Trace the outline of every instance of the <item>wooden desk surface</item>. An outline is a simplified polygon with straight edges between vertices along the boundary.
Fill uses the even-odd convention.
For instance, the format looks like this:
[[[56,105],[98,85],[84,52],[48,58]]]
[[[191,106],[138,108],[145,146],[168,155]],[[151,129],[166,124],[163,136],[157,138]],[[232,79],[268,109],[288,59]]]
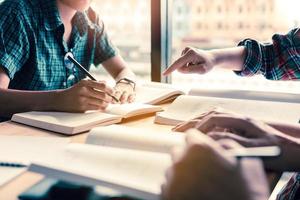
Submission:
[[[85,133],[73,136],[65,136],[48,131],[43,130],[23,125],[8,121],[9,122],[0,123],[0,135],[9,135],[14,136],[18,135],[27,136],[33,136],[56,137],[70,137],[72,142],[79,142],[83,143],[86,138],[88,133]],[[0,199],[7,200],[17,200],[18,195],[29,188],[44,177],[41,175],[30,172],[26,172],[19,176],[4,186],[0,186]],[[153,123],[154,117],[153,115],[141,116],[143,117],[133,118],[122,122],[122,125],[140,127],[145,129],[150,128],[156,130],[160,132],[169,132],[171,128],[170,126],[158,125]]]

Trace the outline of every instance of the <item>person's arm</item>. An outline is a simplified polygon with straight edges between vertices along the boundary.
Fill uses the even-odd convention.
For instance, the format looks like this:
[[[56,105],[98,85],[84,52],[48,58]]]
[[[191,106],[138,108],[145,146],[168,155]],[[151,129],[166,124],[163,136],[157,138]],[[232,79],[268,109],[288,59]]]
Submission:
[[[208,72],[214,68],[222,68],[237,71],[241,71],[244,63],[245,49],[244,47],[236,47],[223,49],[203,50],[198,49],[190,47],[186,47],[182,52],[182,56],[170,65],[162,74],[166,76],[177,70],[182,73],[193,73],[204,74]]]
[[[102,64],[108,73],[114,78],[116,82],[116,86],[114,88],[115,91],[114,96],[119,99],[120,99],[121,103],[130,102],[134,101],[135,95],[135,82],[136,82],[134,73],[131,70],[120,55],[118,54],[117,49],[110,40],[105,28],[103,21],[99,20],[97,16],[96,12],[89,8],[90,15],[96,16],[94,22],[97,26],[96,35],[94,57],[94,63],[97,67],[100,64]],[[127,81],[126,80],[132,81],[133,83]]]
[[[112,89],[107,87],[105,83],[101,82],[97,82],[84,80],[70,88],[62,90],[48,91],[25,91],[8,89],[8,87],[10,80],[4,69],[0,67],[0,117],[7,118],[11,117],[14,113],[30,111],[55,111],[78,112],[83,112],[89,110],[101,110],[105,109],[112,100],[111,98],[107,93],[111,94],[113,93]]]
[[[110,58],[102,63],[104,67],[115,80],[117,83],[115,87],[115,91],[114,96],[119,99],[122,103],[129,102],[133,102],[135,97],[134,84],[125,81],[117,82],[120,80],[124,80],[124,78],[128,79],[134,82],[136,82],[135,74],[132,71],[127,65],[123,59],[120,55],[117,55],[111,58]]]
[[[295,33],[296,29],[285,35],[281,35],[275,34],[272,38],[272,43],[263,44],[251,39],[247,39],[239,43],[239,47],[220,49],[215,49],[207,51],[193,48],[187,48],[182,52],[182,56],[173,63],[163,74],[168,75],[176,70],[183,73],[195,73],[204,74],[215,68],[222,68],[235,71],[238,75],[245,76],[252,76],[256,74],[263,74],[267,79],[278,80],[293,80],[300,79],[300,69],[298,65],[300,61],[299,56],[295,56],[300,49],[299,34]]]

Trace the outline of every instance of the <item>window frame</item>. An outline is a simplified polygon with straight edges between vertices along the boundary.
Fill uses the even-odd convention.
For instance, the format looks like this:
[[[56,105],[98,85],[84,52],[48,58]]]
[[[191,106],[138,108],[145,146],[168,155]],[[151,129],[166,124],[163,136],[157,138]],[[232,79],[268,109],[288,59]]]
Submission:
[[[151,0],[151,81],[167,83],[171,83],[171,77],[164,77],[160,74],[171,64],[171,58],[172,54],[171,50],[172,44],[172,16],[173,0]]]

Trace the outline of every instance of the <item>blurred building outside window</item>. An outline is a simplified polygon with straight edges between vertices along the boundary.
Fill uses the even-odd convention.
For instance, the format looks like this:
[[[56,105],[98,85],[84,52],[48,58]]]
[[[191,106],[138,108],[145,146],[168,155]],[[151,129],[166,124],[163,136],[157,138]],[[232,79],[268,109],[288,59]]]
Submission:
[[[173,0],[172,60],[175,60],[186,46],[191,46],[203,49],[219,48],[236,46],[239,41],[246,38],[252,38],[264,42],[269,41],[274,33],[280,33],[285,34],[291,29],[299,26],[300,18],[300,12],[297,11],[300,5],[300,1],[296,0],[190,0]],[[112,40],[120,50],[121,54],[133,70],[138,76],[140,80],[150,81],[150,38],[151,34],[150,25],[150,0],[94,0],[93,5],[103,19],[105,23]],[[183,75],[175,72],[172,77],[172,84],[184,85],[196,87],[208,87],[246,89],[296,92],[300,93],[300,82],[296,81],[271,81],[265,80],[262,76],[248,77],[238,77],[232,72],[220,70],[215,71],[205,75]]]

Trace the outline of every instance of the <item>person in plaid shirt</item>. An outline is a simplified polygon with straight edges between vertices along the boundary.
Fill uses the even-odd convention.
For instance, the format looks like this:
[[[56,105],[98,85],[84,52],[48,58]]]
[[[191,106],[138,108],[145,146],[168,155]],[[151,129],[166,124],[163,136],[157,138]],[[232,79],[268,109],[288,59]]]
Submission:
[[[232,156],[226,154],[225,148],[233,148],[240,146],[253,147],[277,145],[281,147],[282,153],[278,158],[264,161],[265,168],[277,171],[300,171],[300,162],[298,158],[300,154],[300,143],[299,139],[300,127],[296,125],[278,124],[267,124],[257,120],[231,114],[215,111],[211,111],[196,119],[186,122],[175,127],[173,131],[185,131],[191,128],[195,128],[221,143],[217,146],[214,141],[204,142],[210,140],[199,133],[192,137],[188,136],[186,149],[174,155],[174,164],[166,174],[167,181],[162,188],[163,199],[250,199],[255,200],[268,198],[268,186],[260,165],[254,164],[257,160],[250,161],[246,167],[241,159],[238,163]],[[239,43],[238,47],[205,51],[193,48],[187,48],[182,52],[182,56],[173,63],[163,74],[167,75],[177,70],[183,73],[194,73],[205,74],[213,68],[222,68],[233,70],[238,76],[252,76],[258,74],[264,75],[267,79],[276,80],[300,80],[300,29],[295,29],[284,35],[274,34],[272,43],[263,44],[251,39],[247,39]],[[300,173],[295,173],[277,197],[278,200],[291,200],[300,199]],[[219,145],[223,145],[223,149]]]
[[[34,110],[39,111],[54,111],[83,112],[87,110],[101,110],[106,108],[108,104],[112,102],[111,94],[123,102],[132,102],[134,98],[134,87],[132,83],[134,75],[123,60],[110,40],[103,23],[95,12],[90,6],[90,0],[83,0],[79,1],[69,0],[5,0],[0,5],[0,93],[0,117],[9,117],[14,113]],[[90,66],[102,64],[107,71],[116,81],[116,88],[111,88],[103,81],[93,81],[83,80],[86,76],[72,64],[66,57],[67,52],[72,54],[76,60],[89,70]]]

